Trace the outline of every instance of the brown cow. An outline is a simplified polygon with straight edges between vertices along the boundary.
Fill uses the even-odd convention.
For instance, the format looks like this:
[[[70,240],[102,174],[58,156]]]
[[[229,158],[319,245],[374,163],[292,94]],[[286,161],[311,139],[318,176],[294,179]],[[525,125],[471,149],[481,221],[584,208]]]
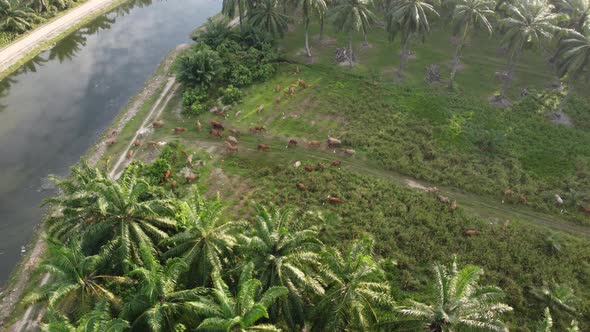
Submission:
[[[266,131],[266,130],[265,126],[257,126],[250,129],[250,131],[254,133],[256,133]]]
[[[341,140],[335,138],[329,137],[327,138],[328,146],[331,148],[339,147],[341,144]]]
[[[171,183],[172,188],[173,187],[176,187],[177,185],[177,181],[175,180],[174,179]]]
[[[297,65],[296,68],[296,74],[302,73],[301,72],[299,65]]]
[[[141,141],[138,139],[134,142],[134,146],[137,147],[139,147],[141,145]]]
[[[228,152],[231,153],[236,152],[238,151],[238,147],[233,145],[227,141],[224,141],[224,145],[226,146]]]
[[[277,84],[275,88],[275,92],[278,93],[281,91],[281,87],[280,84]]]
[[[505,188],[507,189],[503,190],[503,195],[508,196],[513,196],[515,194],[514,191],[509,188]]]
[[[510,219],[505,218],[507,219],[504,220],[503,227],[503,231],[507,231],[508,227],[510,223]]]
[[[126,157],[127,159],[131,159],[133,156],[134,152],[133,150],[129,150],[127,153]]]
[[[521,204],[526,205],[528,204],[528,201],[525,195],[523,194],[522,193],[519,197],[519,200]]]
[[[449,211],[455,211],[457,208],[457,201],[455,200],[453,200],[450,205],[449,209],[451,210]]]
[[[309,84],[308,84],[304,81],[300,79],[298,81],[298,86],[304,89],[306,89],[310,87]]]
[[[214,120],[211,120],[210,123],[212,127],[213,128],[219,130],[223,130],[225,129],[222,123],[219,122]]]
[[[448,204],[450,201],[448,197],[440,195],[437,196],[438,199],[441,203]]]
[[[480,235],[480,231],[478,230],[472,229],[468,229],[463,232],[463,234],[466,236],[473,236]]]
[[[275,100],[276,105],[280,105],[281,100],[281,96],[277,96]]]
[[[198,120],[197,119],[196,126],[198,131],[200,132],[202,129],[202,125],[200,121]]]
[[[155,120],[157,121],[153,121],[152,124],[153,128],[158,128],[163,126],[164,125],[164,121],[160,120]]]
[[[175,127],[174,130],[175,133],[181,133],[186,131],[188,129],[181,127]]]
[[[156,147],[158,146],[158,142],[154,141],[148,141],[147,144],[149,147]]]
[[[316,169],[320,171],[326,170],[325,169],[325,165],[322,163],[318,163]]]
[[[271,147],[267,145],[263,144],[258,144],[257,149],[260,151],[266,151],[270,149]]]
[[[240,136],[241,134],[241,132],[237,129],[233,128],[235,129],[231,129],[230,132],[235,136]]]
[[[587,206],[580,205],[579,208],[579,210],[587,215],[590,215],[590,207],[585,207]]]
[[[231,136],[228,136],[227,141],[233,144],[233,145],[237,145],[238,144],[238,140],[233,136],[229,135]]]
[[[339,160],[336,160],[332,161],[331,165],[337,167],[341,166],[341,163],[343,163]]]
[[[288,95],[290,96],[294,96],[295,94],[295,88],[294,86],[290,86],[288,89]]]
[[[339,204],[343,203],[343,200],[341,198],[329,196],[328,195],[327,200],[328,202],[334,204]]]
[[[307,191],[308,189],[306,185],[302,183],[297,183],[296,185],[297,189],[299,189],[301,191]]]
[[[189,184],[193,182],[197,177],[195,174],[192,173],[190,174],[185,177],[186,183],[190,183]]]
[[[308,172],[314,172],[316,170],[315,167],[307,165],[303,167],[305,168],[304,169]]]
[[[225,118],[226,118],[226,114],[222,111],[216,108],[213,112],[215,114],[220,117]]]
[[[221,138],[222,138],[222,136],[218,130],[212,128],[211,130],[210,128],[209,134],[213,136],[215,136]]]
[[[264,109],[264,104],[260,104],[257,109],[258,114],[259,113],[263,111]]]
[[[164,177],[163,177],[161,182],[167,182],[171,175],[171,170],[166,170],[164,174]]]
[[[293,139],[290,139],[288,142],[288,146],[291,147],[296,147],[298,144],[297,140]]]
[[[353,149],[346,149],[345,148],[344,153],[349,156],[354,156],[356,153],[357,152]]]
[[[319,147],[321,146],[321,142],[319,141],[313,140],[309,142],[309,146],[312,147]]]
[[[116,138],[113,138],[106,140],[105,143],[107,146],[111,146],[117,143],[117,139]]]

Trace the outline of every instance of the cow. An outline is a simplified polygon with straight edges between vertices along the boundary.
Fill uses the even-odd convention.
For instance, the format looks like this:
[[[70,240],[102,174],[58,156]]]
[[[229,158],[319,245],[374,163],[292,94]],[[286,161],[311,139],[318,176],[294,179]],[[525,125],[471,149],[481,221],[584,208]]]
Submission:
[[[522,193],[519,197],[519,200],[521,204],[526,205],[528,204],[528,201],[525,195],[523,194]]]
[[[463,232],[463,234],[466,236],[473,236],[480,235],[480,231],[478,230],[472,229],[468,229]]]
[[[134,141],[134,146],[137,147],[139,147],[141,145],[141,141],[138,139],[136,139],[135,143]]]
[[[306,89],[310,87],[309,84],[308,84],[304,81],[300,79],[298,81],[298,86],[304,89]]]
[[[231,135],[227,137],[227,140],[228,142],[234,144],[232,145],[236,145],[238,144],[238,140],[233,136],[231,136]]]
[[[297,64],[295,73],[297,74],[301,73],[301,71],[299,65],[298,66]]]
[[[211,120],[210,123],[213,129],[222,130],[224,130],[225,129],[222,123],[219,122],[214,120]]]
[[[162,179],[161,178],[161,182],[167,182],[171,175],[171,170],[166,170]]]
[[[294,86],[290,86],[288,89],[288,95],[290,96],[294,96],[295,94],[295,88]]]
[[[438,199],[441,203],[448,204],[450,201],[448,197],[440,195],[437,196]]]
[[[257,149],[257,150],[262,151],[266,151],[270,150],[271,147],[267,145],[263,144],[258,144]]]
[[[331,148],[339,147],[341,144],[341,140],[335,138],[329,137],[327,138],[328,146]]]
[[[174,130],[175,133],[181,133],[186,131],[188,129],[181,127],[175,127]]]
[[[353,149],[346,149],[345,148],[344,153],[349,156],[354,156],[356,153],[357,152]]]
[[[187,184],[189,184],[193,182],[197,177],[195,174],[191,173],[189,174],[185,177],[185,179]]]
[[[507,189],[503,190],[503,195],[506,196],[513,196],[515,194],[514,191],[509,188],[505,188]]]
[[[297,183],[296,185],[297,189],[299,189],[301,191],[307,191],[308,189],[306,185],[302,183]]]
[[[264,109],[264,104],[260,104],[257,109],[258,114],[259,113],[263,111]]]
[[[319,147],[321,146],[321,142],[319,141],[313,140],[309,142],[309,146],[312,147]]]
[[[564,204],[564,200],[559,196],[561,195],[555,194],[555,196],[556,204],[560,206]]]
[[[172,188],[173,187],[176,187],[177,185],[177,181],[175,180],[174,179],[171,183]]]
[[[341,160],[335,160],[333,161],[332,161],[331,165],[335,167],[337,167],[341,166],[341,162],[342,164]]]
[[[127,159],[131,159],[133,156],[134,152],[133,150],[129,150],[127,153],[126,157]]]
[[[238,151],[238,147],[233,145],[227,141],[224,141],[224,145],[226,146],[228,152],[231,153],[236,152]]]
[[[265,126],[256,126],[250,129],[250,131],[254,133],[256,133],[266,131],[266,130]]]
[[[275,102],[277,106],[280,105],[281,100],[281,96],[277,96],[275,99]]]
[[[281,91],[281,87],[280,84],[277,84],[275,87],[275,92],[278,93]]]
[[[294,164],[295,169],[296,168],[299,168],[301,166],[301,162],[300,161],[296,161]]]
[[[152,127],[155,128],[163,127],[164,125],[164,121],[160,120],[157,120],[152,122]]]
[[[307,165],[303,167],[305,168],[304,169],[308,172],[314,172],[316,170],[315,167]]]
[[[240,136],[241,134],[241,132],[237,129],[233,128],[235,129],[231,129],[230,132],[235,136]]]
[[[222,118],[226,118],[226,116],[225,112],[222,111],[216,108],[215,109],[213,112],[213,113]]]
[[[325,165],[321,163],[318,163],[316,169],[320,171],[326,170],[325,169]]]
[[[200,132],[202,129],[202,125],[200,121],[198,120],[197,119],[196,126],[198,131]]]
[[[288,142],[288,147],[296,147],[298,144],[297,140],[293,139],[290,139]]]
[[[587,206],[580,205],[579,208],[579,210],[587,215],[589,215],[590,217],[590,207],[585,207]]]
[[[504,220],[503,227],[503,231],[507,231],[508,227],[510,223],[510,219],[505,218],[507,219]]]
[[[150,147],[154,147],[154,148],[158,146],[158,142],[154,141],[148,141],[147,144]]]
[[[111,138],[107,140],[106,139],[105,143],[107,146],[111,146],[117,143],[117,139],[115,138]]]
[[[449,209],[451,210],[449,211],[455,211],[457,208],[457,201],[455,200],[453,200],[450,205]]]
[[[209,133],[210,135],[215,136],[219,138],[222,138],[222,136],[218,130],[213,128],[211,129],[210,129]]]
[[[328,196],[327,199],[328,202],[334,204],[340,204],[344,202],[341,198],[330,196]]]

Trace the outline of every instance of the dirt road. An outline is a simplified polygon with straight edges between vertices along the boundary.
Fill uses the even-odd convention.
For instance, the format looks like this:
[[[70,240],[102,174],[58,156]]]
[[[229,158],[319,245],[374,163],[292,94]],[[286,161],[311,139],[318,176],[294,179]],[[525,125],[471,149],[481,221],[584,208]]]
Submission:
[[[8,69],[22,58],[33,52],[40,51],[38,47],[47,41],[51,40],[83,20],[84,18],[102,11],[117,0],[88,0],[87,2],[71,10],[65,14],[36,29],[12,43],[6,47],[0,50],[0,74]]]

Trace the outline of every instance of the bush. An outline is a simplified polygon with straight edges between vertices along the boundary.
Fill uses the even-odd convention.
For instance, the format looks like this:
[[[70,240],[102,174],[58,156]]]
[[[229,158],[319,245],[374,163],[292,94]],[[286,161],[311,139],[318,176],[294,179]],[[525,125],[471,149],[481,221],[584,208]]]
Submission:
[[[217,48],[217,53],[221,56],[223,63],[223,80],[226,84],[230,84],[239,87],[243,87],[252,84],[253,82],[266,80],[276,73],[276,67],[275,63],[278,58],[278,55],[275,49],[268,45],[264,46],[262,50],[254,48],[243,48],[238,42],[227,40]]]
[[[222,72],[222,64],[218,53],[205,44],[203,43],[198,43],[179,58],[176,65],[177,77],[181,83],[189,87],[200,87],[205,88],[214,84],[218,79]]]
[[[211,104],[208,92],[202,88],[191,88],[184,90],[183,97],[183,101],[184,109],[185,113],[192,115],[197,115],[201,114],[210,108]]]
[[[205,27],[204,31],[199,31],[191,36],[192,39],[197,42],[202,42],[214,49],[227,39],[231,39],[235,37],[235,36],[231,29],[227,29],[227,21],[224,20],[216,21],[209,19]]]
[[[237,103],[242,99],[243,95],[242,91],[238,88],[237,88],[230,84],[225,88],[221,88],[220,87],[219,92],[221,96],[221,100],[224,105],[231,105]]]

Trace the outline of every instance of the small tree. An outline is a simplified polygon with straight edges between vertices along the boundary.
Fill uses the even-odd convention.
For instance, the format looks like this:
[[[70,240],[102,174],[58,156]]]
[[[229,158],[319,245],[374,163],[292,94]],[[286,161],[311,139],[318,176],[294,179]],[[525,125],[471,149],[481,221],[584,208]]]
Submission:
[[[363,34],[367,32],[371,24],[375,21],[376,17],[369,7],[369,0],[341,0],[343,1],[338,1],[330,14],[333,18],[334,25],[337,31],[348,33],[348,50],[349,64],[352,68],[353,62],[352,40],[354,32],[363,31]]]
[[[582,79],[590,80],[590,26],[584,34],[571,30],[567,30],[567,36],[561,39],[559,43],[557,55],[557,71],[559,76],[566,79],[569,84],[566,94],[562,101],[556,114],[557,116],[561,116],[568,100],[577,82]]]
[[[176,65],[177,80],[189,87],[209,87],[221,76],[222,64],[218,53],[210,48],[205,43],[198,43],[184,54],[180,56]]]
[[[278,5],[276,0],[263,0],[254,8],[250,11],[248,18],[249,23],[254,26],[273,35],[282,37],[287,29],[288,26],[287,21],[287,16],[280,12]]]

